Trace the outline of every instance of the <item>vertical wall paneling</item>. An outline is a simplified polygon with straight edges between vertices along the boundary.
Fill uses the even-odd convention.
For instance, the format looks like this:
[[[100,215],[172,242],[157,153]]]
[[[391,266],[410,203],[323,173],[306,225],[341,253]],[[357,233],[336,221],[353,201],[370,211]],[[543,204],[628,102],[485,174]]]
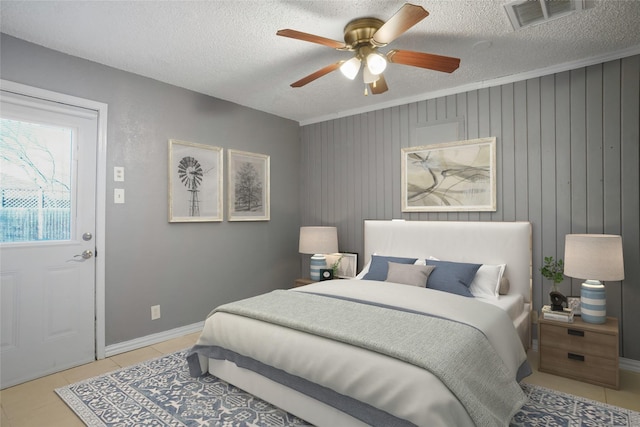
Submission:
[[[392,109],[387,109],[381,119],[382,123],[382,151],[379,163],[384,169],[384,177],[383,182],[384,196],[382,202],[381,218],[391,218],[393,214],[393,204],[386,201],[393,200],[393,176],[394,171],[393,162],[393,148],[392,137],[393,129],[391,125],[392,115]]]
[[[515,172],[515,126],[514,84],[509,84],[501,87],[501,99],[502,107],[501,114],[502,120],[501,137],[498,141],[502,152],[502,162],[499,166],[499,171],[503,178],[502,193],[497,193],[498,207],[503,213],[502,217],[504,221],[511,221],[515,220],[516,193]]]
[[[496,165],[503,165],[503,153],[502,126],[503,126],[501,110],[501,87],[498,86],[489,88],[489,106],[490,122],[488,131],[485,136],[492,136],[496,137]],[[503,168],[501,167],[496,169],[496,201],[497,211],[490,214],[490,220],[495,221],[499,221],[503,220],[504,211],[501,207],[503,202],[498,195],[503,194],[503,185],[504,181]]]
[[[640,324],[640,274],[640,211],[640,174],[639,170],[640,158],[640,55],[625,59],[621,63],[621,145],[622,165],[621,169],[622,221],[622,230],[625,264],[625,277],[622,290],[623,301],[622,312],[623,356],[640,360],[640,336],[637,329]]]
[[[607,107],[603,111],[603,143],[604,175],[603,186],[605,191],[604,196],[604,232],[611,234],[621,234],[621,188],[620,184],[621,152],[621,98],[620,61],[604,64],[603,75],[603,105]]]
[[[354,117],[353,129],[354,131],[354,166],[353,171],[354,201],[354,215],[353,222],[357,221],[358,218],[367,219],[362,208],[362,204],[363,190],[362,181],[368,179],[365,176],[365,170],[361,167],[362,159],[362,154],[361,143],[362,139],[361,134],[362,133],[361,126],[362,114]],[[364,235],[363,234],[363,226],[357,226],[352,223],[355,234],[356,243],[361,247]]]
[[[339,242],[339,249],[342,251],[348,251],[351,244],[349,237],[348,228],[346,222],[348,210],[340,209],[340,207],[348,206],[348,189],[346,184],[347,180],[349,143],[347,135],[347,118],[341,118],[339,122],[338,132],[339,148],[336,153],[336,183],[334,189],[338,194],[338,198],[336,202],[336,213],[338,220],[338,234],[343,237]]]
[[[557,258],[564,258],[564,236],[571,233],[571,140],[570,117],[570,75],[568,71],[554,76],[554,102],[555,108],[554,112],[555,144],[555,191],[556,199],[555,212],[556,254]],[[569,296],[578,296],[580,287],[574,287],[573,282],[569,277],[562,283],[561,292]],[[546,175],[547,170],[543,167]]]
[[[391,187],[391,199],[385,202],[392,207],[391,214],[388,218],[401,218],[401,195],[399,186],[392,184],[401,173],[401,142],[402,138],[400,117],[401,111],[400,107],[393,107],[390,114],[391,118],[391,131],[390,138],[388,142],[390,147],[391,173],[389,179]]]
[[[601,126],[603,174],[602,186],[603,190],[603,210],[602,214],[603,224],[601,233],[612,234],[621,234],[621,192],[620,177],[621,163],[620,116],[620,61],[609,62],[602,65],[602,126]],[[622,301],[621,282],[607,282],[607,311],[609,315],[620,317],[622,309]]]
[[[494,135],[490,135],[491,119],[491,114],[489,98],[489,88],[483,88],[478,91],[477,105],[478,127],[478,138],[493,136]],[[491,220],[491,212],[476,212],[469,218],[473,220]]]
[[[540,79],[536,78],[526,82],[526,152],[528,191],[524,194],[528,201],[528,213],[526,217],[533,223],[539,225],[532,228],[533,256],[533,266],[540,266],[543,260],[542,249],[542,208],[543,198],[541,160],[541,134]],[[538,292],[533,293],[534,306],[541,306],[547,301],[548,289],[543,286],[538,288]]]
[[[623,357],[640,360],[640,310],[640,223],[638,212],[640,208],[639,144],[640,55],[533,79],[408,104],[303,127],[301,131],[302,170],[309,171],[308,179],[302,181],[303,219],[339,226],[340,247],[360,254],[359,267],[363,267],[363,219],[449,220],[531,221],[533,230],[533,296],[535,310],[546,304],[551,283],[544,282],[539,270],[544,256],[564,257],[564,238],[569,233],[619,233],[623,234],[626,279],[622,282],[607,284],[608,313],[621,319]],[[401,148],[420,145],[427,127],[455,121],[462,118],[460,140],[492,136],[497,137],[497,212],[402,213],[400,207]],[[581,279],[566,278],[559,289],[567,295],[579,295]],[[322,150],[333,153],[331,164],[316,161]],[[315,184],[320,180],[335,188],[327,192]]]
[[[401,148],[410,146],[411,123],[410,122],[410,110],[409,106],[405,105],[399,107],[399,122],[400,130],[399,128],[400,138],[399,142]],[[395,203],[395,211],[398,215],[394,218],[401,218],[405,217],[401,210],[401,201],[399,197],[392,202]],[[398,187],[398,192],[402,192],[401,191],[400,185],[396,184],[397,189]],[[393,178],[397,181],[397,177],[401,175],[397,175]],[[397,158],[400,159],[400,153]]]
[[[603,213],[604,209],[603,200],[604,187],[603,176],[603,152],[602,129],[603,106],[602,87],[602,65],[595,65],[587,68],[586,93],[587,91],[586,104],[587,136],[587,186],[589,190],[587,194],[587,232],[592,233],[602,233],[604,222]]]
[[[527,148],[527,114],[526,107],[527,99],[526,82],[519,82],[514,85],[514,153],[515,173],[514,177],[516,189],[515,198],[515,220],[520,220],[528,218],[528,171]]]
[[[554,76],[546,76],[540,79],[540,142],[541,148],[540,165],[542,173],[540,178],[541,200],[540,206],[541,210],[540,226],[541,236],[541,261],[547,256],[552,256],[557,259],[563,258],[563,254],[557,246],[556,241],[557,231],[556,216],[557,208],[556,204],[557,200],[556,189],[557,147],[555,124],[555,87]],[[542,303],[546,303],[549,290],[553,284],[543,279]],[[570,281],[566,281],[567,285],[561,284],[560,291],[569,296]]]
[[[571,98],[571,115],[570,119],[571,127],[571,209],[572,233],[585,233],[587,224],[586,215],[586,195],[587,191],[586,168],[586,112],[585,108],[586,102],[585,85],[586,77],[584,69],[579,69],[571,72],[571,80],[570,84]]]

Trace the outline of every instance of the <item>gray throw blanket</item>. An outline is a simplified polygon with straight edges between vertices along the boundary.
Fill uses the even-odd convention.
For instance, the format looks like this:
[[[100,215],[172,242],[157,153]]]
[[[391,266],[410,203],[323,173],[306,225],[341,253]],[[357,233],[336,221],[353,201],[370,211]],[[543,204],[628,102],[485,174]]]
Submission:
[[[480,426],[506,426],[525,401],[526,397],[482,332],[467,325],[423,314],[398,310],[311,294],[279,290],[266,294],[220,306],[210,313],[225,312],[271,323],[339,341],[393,357],[427,370],[439,378],[460,401],[476,424]]]

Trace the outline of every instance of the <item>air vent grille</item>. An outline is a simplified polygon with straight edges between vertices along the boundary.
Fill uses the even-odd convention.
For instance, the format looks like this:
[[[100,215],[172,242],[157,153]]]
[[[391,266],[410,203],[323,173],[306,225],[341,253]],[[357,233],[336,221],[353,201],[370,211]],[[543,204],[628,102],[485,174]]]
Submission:
[[[515,30],[526,27],[539,24],[544,22],[562,17],[583,9],[582,0],[517,0],[505,5],[505,9]]]

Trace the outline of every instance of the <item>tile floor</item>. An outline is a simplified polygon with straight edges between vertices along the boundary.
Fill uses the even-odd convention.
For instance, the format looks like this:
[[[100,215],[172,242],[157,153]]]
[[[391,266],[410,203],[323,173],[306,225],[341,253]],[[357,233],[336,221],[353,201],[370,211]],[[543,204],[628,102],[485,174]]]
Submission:
[[[80,427],[84,425],[57,395],[53,389],[99,375],[188,347],[195,343],[199,333],[195,333],[91,363],[12,387],[0,391],[0,402],[1,410],[0,427]],[[535,373],[524,381],[526,382],[622,407],[628,408],[640,412],[640,373],[620,370],[620,390],[612,390],[544,373],[537,372],[537,353],[530,352],[529,357]]]

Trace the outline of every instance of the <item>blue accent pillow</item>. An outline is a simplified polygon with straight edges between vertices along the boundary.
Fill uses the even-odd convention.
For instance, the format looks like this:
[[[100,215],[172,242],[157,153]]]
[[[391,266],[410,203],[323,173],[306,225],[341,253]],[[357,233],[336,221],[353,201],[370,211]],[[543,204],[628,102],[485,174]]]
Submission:
[[[366,275],[361,279],[366,280],[371,280],[384,281],[387,279],[388,271],[388,262],[392,262],[404,264],[413,264],[418,258],[409,258],[385,256],[372,255],[371,264],[370,262],[369,270]]]
[[[427,282],[427,288],[430,288],[469,297],[473,297],[469,289],[469,287],[481,265],[481,264],[462,263],[458,262],[429,260],[425,264],[436,266],[435,270],[429,275]]]

